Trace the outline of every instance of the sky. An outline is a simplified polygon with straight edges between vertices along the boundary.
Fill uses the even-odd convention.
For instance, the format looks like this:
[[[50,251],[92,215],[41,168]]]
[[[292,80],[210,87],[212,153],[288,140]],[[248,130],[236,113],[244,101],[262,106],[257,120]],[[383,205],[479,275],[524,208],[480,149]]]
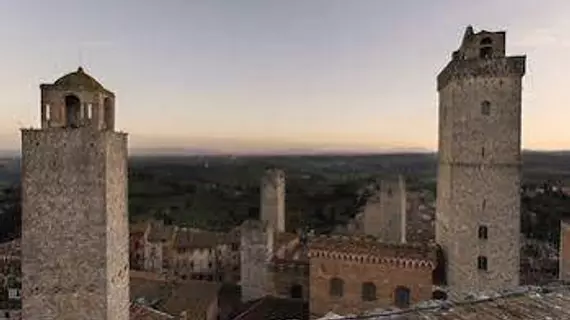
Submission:
[[[451,52],[457,49],[466,26],[471,24],[476,30],[507,30],[507,54],[527,54],[527,73],[523,81],[523,148],[545,150],[570,149],[569,107],[570,47],[570,0],[500,0],[461,1],[447,0],[225,0],[119,0],[84,1],[80,0],[6,0],[0,2],[0,39],[2,43],[0,66],[0,148],[20,148],[19,128],[39,125],[39,84],[51,82],[81,66],[117,96],[117,127],[129,133],[131,146],[140,148],[163,147],[191,147],[245,150],[259,148],[330,148],[368,150],[395,148],[437,149],[437,101],[436,76],[450,59]]]

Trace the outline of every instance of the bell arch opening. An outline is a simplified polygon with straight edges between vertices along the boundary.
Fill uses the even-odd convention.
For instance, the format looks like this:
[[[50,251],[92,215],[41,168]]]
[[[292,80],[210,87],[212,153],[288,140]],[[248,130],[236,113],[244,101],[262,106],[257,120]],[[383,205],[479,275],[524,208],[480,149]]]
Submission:
[[[65,97],[65,104],[66,124],[65,122],[66,127],[75,128],[79,127],[81,116],[81,102],[79,98],[72,94]]]

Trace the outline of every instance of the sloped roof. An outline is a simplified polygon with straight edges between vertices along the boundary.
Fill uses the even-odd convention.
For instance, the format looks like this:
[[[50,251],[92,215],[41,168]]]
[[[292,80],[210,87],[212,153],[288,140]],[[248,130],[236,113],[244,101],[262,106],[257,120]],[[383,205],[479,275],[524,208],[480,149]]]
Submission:
[[[187,312],[191,319],[195,319],[191,315],[205,313],[210,304],[217,299],[221,286],[220,284],[212,282],[192,280],[184,281],[170,281],[164,277],[159,275],[153,276],[148,273],[131,271],[130,276],[131,301],[144,301],[144,304],[153,308],[159,311],[174,315],[179,315],[183,312]]]
[[[397,319],[402,320],[477,320],[531,320],[542,319],[559,320],[570,319],[570,286],[562,284],[562,286],[542,288],[523,288],[517,292],[513,292],[469,301],[455,302],[442,301],[438,302],[424,302],[412,309],[399,311],[376,311],[361,317],[362,319],[377,320]],[[324,317],[319,319],[344,319],[332,314],[328,317]]]
[[[231,320],[275,320],[308,319],[309,315],[309,308],[308,303],[295,299],[286,299],[267,296],[263,298],[249,302],[243,305],[244,306],[230,317]]]
[[[106,89],[96,80],[91,76],[84,72],[83,68],[79,67],[75,72],[72,72],[65,75],[56,80],[53,84],[54,86],[63,88],[68,89],[80,90],[95,91],[101,91],[111,93]]]
[[[318,236],[310,239],[309,244],[309,252],[317,251],[330,252],[349,254],[362,254],[379,257],[386,257],[408,259],[423,261],[428,261],[435,264],[437,260],[437,246],[432,244],[410,243],[388,243],[382,242],[371,236],[344,236],[335,235],[331,236]]]

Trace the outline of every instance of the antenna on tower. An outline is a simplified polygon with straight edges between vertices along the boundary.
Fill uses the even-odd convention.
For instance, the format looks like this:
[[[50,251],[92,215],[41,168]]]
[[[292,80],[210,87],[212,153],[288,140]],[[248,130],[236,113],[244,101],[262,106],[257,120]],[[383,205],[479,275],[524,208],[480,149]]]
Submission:
[[[79,45],[78,52],[78,58],[79,66],[82,67],[83,67],[83,44],[80,43]]]

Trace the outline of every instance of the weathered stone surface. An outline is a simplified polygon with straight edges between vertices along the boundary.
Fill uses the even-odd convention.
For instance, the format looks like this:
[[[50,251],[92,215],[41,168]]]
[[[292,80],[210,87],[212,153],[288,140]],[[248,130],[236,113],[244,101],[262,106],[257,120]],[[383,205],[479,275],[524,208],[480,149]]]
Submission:
[[[261,200],[260,198],[261,221],[264,221],[277,232],[285,232],[285,174],[282,170],[274,169],[268,169],[266,172],[261,181]]]
[[[439,103],[439,159],[436,220],[436,239],[446,253],[448,282],[450,291],[460,294],[474,291],[507,289],[519,285],[520,240],[521,126],[521,83],[525,70],[525,57],[505,57],[505,32],[494,33],[486,32],[471,34],[468,29],[461,47],[454,55],[453,59],[438,77]],[[488,270],[478,270],[478,257],[486,257]],[[479,238],[479,227],[487,228],[487,239]],[[479,57],[486,52],[487,57]]]
[[[42,117],[42,129],[23,129],[22,134],[22,312],[24,319],[56,319],[125,320],[129,318],[129,280],[127,194],[127,134],[114,132],[108,126],[95,126],[88,122],[77,122],[75,126],[70,126],[65,117],[64,92],[60,97],[52,86],[42,86],[42,111],[49,102],[54,106],[49,120]],[[75,94],[70,91],[65,94],[80,97],[95,93],[78,90]]]
[[[386,242],[400,243],[406,241],[406,204],[407,196],[404,176],[399,176],[392,179],[385,179],[380,182],[379,189],[373,196],[368,199],[364,209],[363,229],[365,234],[374,236]]]

